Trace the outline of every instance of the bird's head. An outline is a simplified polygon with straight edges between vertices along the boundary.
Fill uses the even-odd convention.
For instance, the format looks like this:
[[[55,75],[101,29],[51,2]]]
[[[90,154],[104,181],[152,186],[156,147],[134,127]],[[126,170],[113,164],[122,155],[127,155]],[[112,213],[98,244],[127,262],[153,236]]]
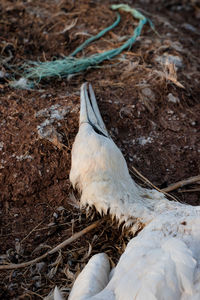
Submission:
[[[96,133],[100,134],[106,137],[109,137],[109,135],[106,128],[101,116],[97,103],[95,95],[92,87],[91,84],[84,83],[81,87],[81,103],[79,125],[86,123],[90,124]]]

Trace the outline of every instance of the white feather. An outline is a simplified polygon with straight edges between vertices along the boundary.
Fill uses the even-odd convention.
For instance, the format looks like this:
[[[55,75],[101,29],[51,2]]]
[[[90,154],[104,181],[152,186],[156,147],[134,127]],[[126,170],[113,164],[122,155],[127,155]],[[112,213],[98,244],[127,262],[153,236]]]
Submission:
[[[54,300],[63,300],[63,299],[62,295],[57,286],[56,286],[54,290]]]
[[[79,275],[76,280],[68,300],[82,299],[86,299],[97,294],[105,288],[105,287],[108,283],[109,279],[110,267],[108,258],[106,254],[102,253],[96,255],[94,255],[83,270]]]

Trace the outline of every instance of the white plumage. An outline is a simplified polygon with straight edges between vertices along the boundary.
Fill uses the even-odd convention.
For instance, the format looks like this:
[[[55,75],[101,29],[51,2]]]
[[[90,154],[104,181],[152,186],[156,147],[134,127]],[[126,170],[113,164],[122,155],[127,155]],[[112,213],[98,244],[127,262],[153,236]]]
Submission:
[[[61,294],[61,293],[57,287],[57,285],[54,290],[53,296],[55,300],[63,300],[63,298]]]
[[[87,90],[87,84],[83,84],[81,90],[81,103],[79,131],[75,140],[72,151],[72,165],[70,175],[70,179],[74,187],[78,188],[81,193],[80,206],[94,206],[101,213],[109,213],[128,226],[131,226],[133,233],[138,229],[139,223],[145,225],[144,229],[134,238],[129,242],[115,269],[110,272],[109,262],[106,254],[98,254],[92,257],[77,279],[69,297],[70,300],[153,300],[200,299],[200,207],[194,207],[176,202],[167,200],[163,194],[155,190],[150,190],[139,187],[130,176],[125,160],[121,152],[110,138],[100,115],[92,87],[89,84],[89,94]]]

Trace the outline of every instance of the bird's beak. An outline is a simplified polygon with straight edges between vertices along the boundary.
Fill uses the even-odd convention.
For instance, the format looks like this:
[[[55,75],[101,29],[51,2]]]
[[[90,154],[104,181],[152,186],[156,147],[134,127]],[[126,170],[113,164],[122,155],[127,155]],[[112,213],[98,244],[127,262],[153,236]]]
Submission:
[[[107,137],[109,137],[109,135],[107,131],[99,110],[94,92],[92,87],[90,83],[88,88],[88,83],[84,83],[81,87],[81,100],[80,117],[80,121],[79,119],[80,125],[86,123],[90,124],[97,133],[103,135]]]

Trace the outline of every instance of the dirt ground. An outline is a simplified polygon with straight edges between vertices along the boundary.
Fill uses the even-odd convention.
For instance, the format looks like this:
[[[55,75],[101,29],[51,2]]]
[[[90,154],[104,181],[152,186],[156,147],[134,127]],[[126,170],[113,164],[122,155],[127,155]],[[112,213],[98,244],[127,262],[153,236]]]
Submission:
[[[106,61],[97,68],[93,68],[73,77],[42,80],[33,90],[13,89],[9,84],[15,71],[29,60],[40,61],[50,60],[68,55],[89,36],[96,34],[115,20],[115,13],[109,9],[110,4],[121,1],[87,1],[31,0],[23,1],[1,0],[0,7],[0,241],[0,264],[25,262],[36,257],[53,247],[101,217],[95,213],[89,216],[78,208],[78,195],[73,193],[69,180],[71,149],[78,128],[79,106],[79,92],[81,84],[86,81],[91,82],[95,91],[103,118],[112,137],[124,154],[130,170],[134,166],[155,185],[161,189],[180,180],[200,174],[200,105],[199,101],[200,87],[200,21],[200,7],[196,1],[161,1],[154,0],[122,1],[138,9],[152,20],[156,28],[157,34],[145,26],[141,36],[137,40],[133,47],[110,61]],[[108,219],[95,229],[60,251],[31,267],[0,272],[0,299],[40,299],[47,295],[55,285],[64,287],[67,296],[75,278],[91,256],[99,252],[107,252],[114,266],[123,251],[130,237]],[[99,40],[90,45],[78,56],[96,53],[117,47],[131,35],[137,23],[128,13],[122,13],[122,21],[118,26]],[[200,205],[199,184],[182,188],[172,194],[181,201],[194,205]],[[59,139],[67,147],[58,149],[46,136],[49,131],[58,132]],[[133,173],[133,178],[138,181]]]

